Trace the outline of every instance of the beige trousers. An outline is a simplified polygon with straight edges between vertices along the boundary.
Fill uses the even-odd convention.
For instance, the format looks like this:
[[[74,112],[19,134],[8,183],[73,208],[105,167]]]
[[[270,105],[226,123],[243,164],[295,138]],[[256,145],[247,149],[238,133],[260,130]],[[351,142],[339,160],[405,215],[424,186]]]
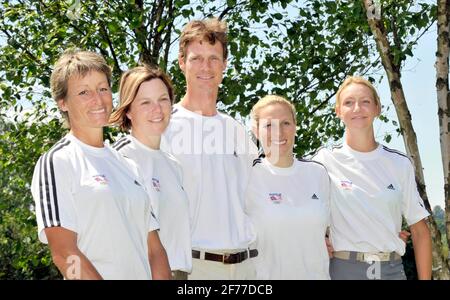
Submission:
[[[193,258],[193,264],[192,273],[188,275],[188,280],[254,280],[256,276],[256,272],[252,258],[249,258],[242,262],[234,264],[223,264],[222,262],[218,262]]]

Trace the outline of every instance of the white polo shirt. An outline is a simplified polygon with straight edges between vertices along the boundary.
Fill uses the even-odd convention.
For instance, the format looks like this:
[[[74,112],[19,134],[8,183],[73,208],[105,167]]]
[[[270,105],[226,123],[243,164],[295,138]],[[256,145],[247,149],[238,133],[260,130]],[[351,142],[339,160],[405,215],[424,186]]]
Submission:
[[[394,251],[401,255],[405,254],[405,243],[399,238],[402,222],[402,214],[410,226],[425,218],[429,215],[417,190],[413,166],[410,160],[403,154],[379,144],[377,148],[370,152],[359,152],[352,149],[346,144],[342,146],[333,148],[333,150],[321,149],[313,159],[322,163],[326,166],[332,182],[331,195],[331,240],[335,251],[382,252],[390,252]]]
[[[186,109],[176,103],[173,111],[171,121],[163,136],[161,147],[176,157],[182,166],[183,172],[184,187],[189,200],[192,234],[192,247],[199,249],[246,249],[255,237],[252,231],[248,218],[244,213],[244,195],[247,185],[253,159],[257,157],[257,150],[243,126],[227,115],[219,113],[211,117],[206,117]]]
[[[154,150],[141,143],[133,136],[127,135],[116,142],[113,147],[123,155],[133,160],[138,165],[143,178],[145,187],[149,191],[153,209],[160,224],[159,236],[167,254],[171,270],[179,270],[191,273],[192,267],[191,238],[188,201],[187,196],[183,188],[181,167],[173,156],[161,150]]]
[[[329,179],[325,167],[316,162],[303,160],[295,160],[293,166],[286,168],[273,167],[265,158],[255,160],[248,191],[246,211],[254,225],[257,233],[257,239],[255,245],[259,253],[254,259],[258,279],[329,279],[329,258],[325,241],[325,235],[329,222]]]
[[[44,229],[51,227],[62,227],[77,233],[77,245],[80,250],[90,261],[104,279],[152,279],[148,258],[147,238],[149,232],[158,229],[158,225],[152,214],[150,200],[131,161],[127,161],[118,153],[107,146],[96,148],[83,143],[69,133],[47,152],[41,156],[35,168],[31,189],[35,201],[39,238],[44,243],[48,243]]]

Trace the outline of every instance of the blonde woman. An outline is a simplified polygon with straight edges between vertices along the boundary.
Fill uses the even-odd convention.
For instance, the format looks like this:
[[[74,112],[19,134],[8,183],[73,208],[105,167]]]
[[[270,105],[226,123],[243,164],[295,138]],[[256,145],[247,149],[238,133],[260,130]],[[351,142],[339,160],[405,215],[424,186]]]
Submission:
[[[257,238],[255,244],[260,254],[254,259],[256,269],[256,279],[329,279],[329,258],[325,241],[325,236],[329,220],[329,179],[325,168],[319,163],[302,159],[296,159],[293,154],[296,132],[296,114],[294,106],[287,100],[279,96],[269,95],[258,101],[252,109],[251,114],[253,121],[253,131],[263,147],[265,158],[256,159],[253,164],[252,174],[247,192],[246,205],[246,212],[253,223]]]
[[[360,77],[348,77],[341,86],[336,95],[336,115],[345,123],[345,135],[343,145],[332,150],[323,149],[313,158],[325,165],[330,175],[331,181],[331,242],[335,251],[330,264],[330,274],[332,279],[406,279],[403,268],[401,257],[405,252],[405,243],[399,235],[403,215],[410,227],[419,279],[431,279],[431,238],[425,219],[429,215],[417,191],[413,165],[406,155],[382,145],[375,140],[373,126],[374,119],[380,114],[381,106],[379,96],[370,82]]]

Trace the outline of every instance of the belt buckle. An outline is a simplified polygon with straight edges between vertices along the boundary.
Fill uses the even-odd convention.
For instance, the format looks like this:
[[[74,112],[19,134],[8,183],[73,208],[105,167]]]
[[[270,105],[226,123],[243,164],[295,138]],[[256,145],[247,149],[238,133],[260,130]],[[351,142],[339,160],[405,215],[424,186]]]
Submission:
[[[389,261],[390,259],[391,253],[389,252],[383,252],[379,253],[380,260],[383,261]]]
[[[222,259],[222,263],[225,264],[229,264],[229,262],[227,261],[230,257],[232,255],[228,253],[224,253],[226,254],[223,254]]]
[[[364,254],[363,258],[365,262],[370,263],[377,261],[381,262],[382,261],[389,261],[390,257],[390,253],[380,252],[375,252],[373,253],[364,253]]]
[[[377,254],[375,253],[363,253],[363,261],[366,263],[370,264],[375,261],[379,261],[379,258]]]

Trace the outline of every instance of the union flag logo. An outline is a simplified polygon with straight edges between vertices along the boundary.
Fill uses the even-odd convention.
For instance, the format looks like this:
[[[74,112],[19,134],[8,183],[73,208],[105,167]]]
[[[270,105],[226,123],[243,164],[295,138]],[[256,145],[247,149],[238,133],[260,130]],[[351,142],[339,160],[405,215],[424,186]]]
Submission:
[[[270,199],[272,203],[280,203],[282,201],[282,197],[281,193],[269,193],[269,199]]]
[[[352,183],[351,181],[343,180],[341,182],[341,187],[346,190],[352,190]]]
[[[160,183],[158,179],[156,178],[152,178],[152,182],[153,186],[154,187],[156,191],[160,192]]]

